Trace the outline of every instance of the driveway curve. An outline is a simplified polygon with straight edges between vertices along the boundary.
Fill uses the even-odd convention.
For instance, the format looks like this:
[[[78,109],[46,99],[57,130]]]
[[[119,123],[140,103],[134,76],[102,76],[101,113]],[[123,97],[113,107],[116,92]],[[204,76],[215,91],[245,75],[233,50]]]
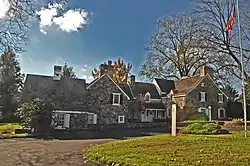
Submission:
[[[89,146],[96,144],[104,143],[113,139],[102,139],[80,140],[47,140],[25,139],[8,139],[6,140],[0,140],[0,166],[93,166],[98,165],[87,161],[87,160],[83,158],[83,149]]]

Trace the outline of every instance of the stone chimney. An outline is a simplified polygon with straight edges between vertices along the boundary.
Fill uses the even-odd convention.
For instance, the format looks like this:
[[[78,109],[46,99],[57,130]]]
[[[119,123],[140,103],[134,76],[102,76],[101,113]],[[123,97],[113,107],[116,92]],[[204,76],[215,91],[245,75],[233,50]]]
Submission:
[[[213,76],[214,71],[212,67],[206,66],[202,66],[200,70],[200,76],[202,77],[206,75],[207,74],[209,74],[212,78]]]
[[[56,80],[60,80],[62,76],[62,66],[54,66],[54,75],[53,79]]]
[[[132,75],[128,77],[127,83],[132,84],[135,82],[135,75]]]
[[[109,67],[110,66],[112,65],[112,61],[110,59],[108,62]]]

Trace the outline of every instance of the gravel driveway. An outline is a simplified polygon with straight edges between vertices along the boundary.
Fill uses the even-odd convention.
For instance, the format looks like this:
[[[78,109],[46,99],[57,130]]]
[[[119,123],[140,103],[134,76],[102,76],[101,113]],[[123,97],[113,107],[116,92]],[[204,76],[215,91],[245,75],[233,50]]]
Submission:
[[[93,166],[97,164],[86,162],[83,158],[82,150],[86,147],[92,145],[109,141],[111,141],[111,139],[75,140],[48,140],[50,141],[45,140],[25,139],[8,139],[6,140],[0,140],[0,166],[80,166],[84,165],[89,166]]]

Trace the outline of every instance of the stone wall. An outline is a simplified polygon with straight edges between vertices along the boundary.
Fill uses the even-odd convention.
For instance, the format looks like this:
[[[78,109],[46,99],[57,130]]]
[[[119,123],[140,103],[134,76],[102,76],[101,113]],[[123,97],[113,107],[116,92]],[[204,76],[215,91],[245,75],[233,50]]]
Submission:
[[[124,114],[125,118],[125,123],[127,123],[132,111],[128,108],[132,108],[132,101],[129,101],[128,99],[107,75],[104,75],[100,80],[88,88],[89,94],[87,102],[88,102],[88,106],[89,110],[88,112],[92,112],[97,114],[97,123],[100,124],[117,124],[118,122],[118,117],[119,115],[123,116]],[[113,93],[121,93],[122,95],[123,100],[121,105],[112,105],[110,102],[110,95]]]
[[[221,108],[227,108],[227,100],[225,95],[224,98],[224,102],[222,103],[218,103],[217,98],[217,94],[221,92],[213,82],[207,75],[202,82],[191,92],[188,95],[188,101],[197,107],[195,109],[197,110],[197,112],[199,107],[203,107],[208,108],[208,106],[211,106],[212,108],[212,118],[213,120],[218,119],[218,109]],[[199,97],[200,92],[206,92],[206,102],[200,102]],[[201,83],[204,83],[204,87],[201,86]]]
[[[83,113],[81,114],[71,114],[70,123],[70,130],[81,130],[87,128],[88,124],[88,115],[87,113]]]

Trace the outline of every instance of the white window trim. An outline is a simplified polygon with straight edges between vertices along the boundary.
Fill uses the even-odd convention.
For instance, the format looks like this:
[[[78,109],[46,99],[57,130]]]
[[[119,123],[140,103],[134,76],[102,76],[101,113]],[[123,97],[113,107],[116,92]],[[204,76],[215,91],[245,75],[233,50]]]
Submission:
[[[121,93],[112,93],[113,97],[112,105],[120,105],[121,101]],[[114,103],[115,99],[115,95],[118,95],[118,103]]]
[[[224,98],[223,94],[219,93],[218,94],[218,103],[223,103],[223,96]],[[222,96],[222,101],[220,101],[220,96]]]
[[[206,92],[200,92],[201,98],[200,97],[200,102],[206,102]],[[203,96],[202,95],[204,95],[204,99]]]
[[[223,119],[227,116],[226,115],[225,116],[226,112],[224,108],[219,108],[218,111],[218,117],[219,119]],[[220,111],[220,110],[223,110],[224,114],[223,112],[224,116],[222,117],[221,118]]]
[[[119,115],[118,118],[118,123],[125,123],[125,116],[123,115]],[[121,117],[123,120],[120,120]]]

